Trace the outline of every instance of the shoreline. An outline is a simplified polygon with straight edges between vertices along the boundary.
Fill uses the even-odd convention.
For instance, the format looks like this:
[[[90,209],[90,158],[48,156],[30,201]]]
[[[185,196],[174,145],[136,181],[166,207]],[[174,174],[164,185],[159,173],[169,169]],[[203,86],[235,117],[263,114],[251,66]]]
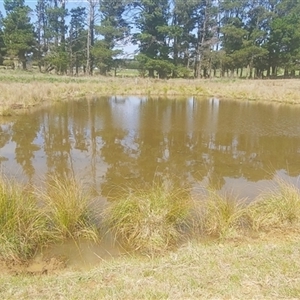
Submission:
[[[23,73],[20,75],[2,72],[0,75],[0,87],[1,91],[0,110],[0,115],[7,116],[15,114],[19,110],[24,108],[26,109],[59,101],[70,101],[85,98],[94,98],[113,95],[124,96],[140,96],[165,98],[186,97],[215,97],[226,100],[226,99],[242,101],[254,101],[274,103],[296,104],[300,104],[300,87],[298,79],[249,80],[239,79],[173,79],[165,80],[138,78],[96,77],[84,77],[72,78],[55,75]]]

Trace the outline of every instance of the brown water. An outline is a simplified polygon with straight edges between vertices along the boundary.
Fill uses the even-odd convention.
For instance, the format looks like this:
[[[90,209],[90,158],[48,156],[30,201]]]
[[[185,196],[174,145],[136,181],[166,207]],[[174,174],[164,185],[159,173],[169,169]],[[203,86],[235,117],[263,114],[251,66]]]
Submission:
[[[209,186],[224,191],[232,191],[239,196],[253,198],[263,190],[270,187],[276,177],[281,177],[299,186],[300,170],[300,106],[278,105],[248,102],[222,101],[216,99],[202,100],[193,98],[173,100],[140,98],[134,97],[108,97],[98,99],[57,104],[11,119],[3,118],[0,123],[0,169],[3,174],[21,181],[39,184],[48,174],[75,175],[102,197],[113,196],[125,187],[137,188],[146,186],[154,181],[163,181],[174,186],[187,187],[196,190],[203,186]]]

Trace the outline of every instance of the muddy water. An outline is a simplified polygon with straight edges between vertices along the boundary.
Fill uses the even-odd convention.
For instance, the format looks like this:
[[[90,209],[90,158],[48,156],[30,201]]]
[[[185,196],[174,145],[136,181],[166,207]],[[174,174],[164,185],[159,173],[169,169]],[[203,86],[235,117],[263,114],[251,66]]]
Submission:
[[[1,119],[0,124],[0,167],[3,174],[21,181],[38,184],[49,174],[56,173],[67,176],[74,174],[102,198],[116,195],[125,187],[136,188],[143,187],[155,181],[163,181],[170,185],[191,188],[196,190],[203,186],[208,186],[224,191],[232,191],[239,196],[251,199],[263,190],[271,186],[276,177],[281,177],[299,185],[300,163],[300,107],[247,102],[221,101],[214,99],[203,100],[194,98],[173,100],[126,97],[111,97],[57,104],[11,119]]]

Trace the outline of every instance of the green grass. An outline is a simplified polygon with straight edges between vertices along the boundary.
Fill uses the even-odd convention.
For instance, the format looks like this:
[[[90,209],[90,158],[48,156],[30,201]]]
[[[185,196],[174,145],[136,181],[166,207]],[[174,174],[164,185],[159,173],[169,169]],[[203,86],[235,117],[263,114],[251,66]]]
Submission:
[[[127,193],[126,191],[115,200],[111,204],[104,213],[104,219],[107,226],[116,236],[120,240],[124,243],[125,247],[132,250],[137,250],[143,253],[152,254],[165,251],[178,244],[181,239],[183,233],[184,227],[187,223],[189,214],[191,207],[191,202],[185,191],[181,189],[173,190],[169,190],[155,184],[150,190],[139,190],[135,192]]]
[[[99,237],[97,228],[93,217],[92,210],[90,206],[92,202],[89,194],[84,189],[80,182],[74,178],[61,178],[57,176],[48,177],[45,190],[39,190],[37,194],[40,200],[44,205],[45,212],[51,225],[51,229],[62,239],[67,238],[86,238],[97,241]]]
[[[36,199],[33,194],[21,188],[17,184],[1,179],[0,184],[0,258],[7,261],[14,260],[25,260],[33,256],[37,250],[47,243],[52,240],[53,236],[47,227],[47,220],[42,211],[38,209]]]

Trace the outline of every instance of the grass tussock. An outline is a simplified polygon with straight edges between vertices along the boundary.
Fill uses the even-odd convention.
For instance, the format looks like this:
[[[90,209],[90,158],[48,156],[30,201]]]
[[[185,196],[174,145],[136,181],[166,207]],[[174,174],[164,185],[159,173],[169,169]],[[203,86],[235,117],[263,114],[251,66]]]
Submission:
[[[244,199],[239,199],[230,193],[222,195],[217,192],[213,190],[209,190],[206,196],[197,204],[195,208],[197,217],[194,223],[195,223],[197,228],[196,232],[200,230],[200,235],[222,238],[237,234],[239,232],[246,226],[245,218],[247,209],[245,203]]]
[[[2,179],[0,181],[0,258],[6,260],[24,260],[33,256],[36,251],[43,245],[48,242],[53,238],[52,234],[48,231],[46,218],[42,211],[38,209],[35,197],[30,192],[26,192],[16,184]]]
[[[170,248],[178,243],[182,237],[183,231],[187,221],[191,206],[191,202],[184,190],[167,190],[160,186],[156,185],[150,190],[139,190],[133,193],[129,193],[123,195],[109,206],[104,213],[104,218],[108,227],[125,245],[131,249],[150,254],[161,252]]]
[[[217,191],[207,190],[205,194],[191,198],[190,191],[178,188],[170,188],[155,184],[149,189],[128,192],[124,191],[117,199],[113,200],[103,212],[95,214],[95,209],[91,209],[92,198],[75,178],[61,178],[53,175],[46,183],[45,189],[32,192],[25,187],[3,179],[0,180],[0,260],[25,260],[32,257],[39,248],[50,243],[70,239],[85,238],[95,241],[99,240],[100,232],[95,220],[99,221],[101,216],[103,224],[108,232],[114,233],[116,241],[120,242],[128,249],[138,251],[143,254],[152,255],[162,253],[177,246],[188,238],[195,237],[210,237],[220,239],[245,236],[252,230],[264,233],[279,229],[283,232],[288,232],[292,228],[299,231],[300,219],[300,192],[296,187],[286,182],[279,181],[275,190],[263,194],[250,204],[230,194],[221,195]]]
[[[253,229],[258,230],[271,230],[275,228],[282,229],[286,227],[291,225],[295,226],[300,224],[300,193],[298,189],[294,186],[279,179],[278,183],[278,187],[273,190],[275,191],[270,191],[259,196],[254,202],[250,204],[247,211],[252,225]]]
[[[60,178],[57,176],[53,176],[48,180],[46,189],[38,192],[40,200],[41,200],[45,207],[46,214],[51,225],[51,229],[55,232],[60,239],[69,238],[78,238],[80,237],[90,239],[95,241],[98,240],[98,231],[94,222],[90,207],[91,203],[91,199],[82,186],[75,178]]]

